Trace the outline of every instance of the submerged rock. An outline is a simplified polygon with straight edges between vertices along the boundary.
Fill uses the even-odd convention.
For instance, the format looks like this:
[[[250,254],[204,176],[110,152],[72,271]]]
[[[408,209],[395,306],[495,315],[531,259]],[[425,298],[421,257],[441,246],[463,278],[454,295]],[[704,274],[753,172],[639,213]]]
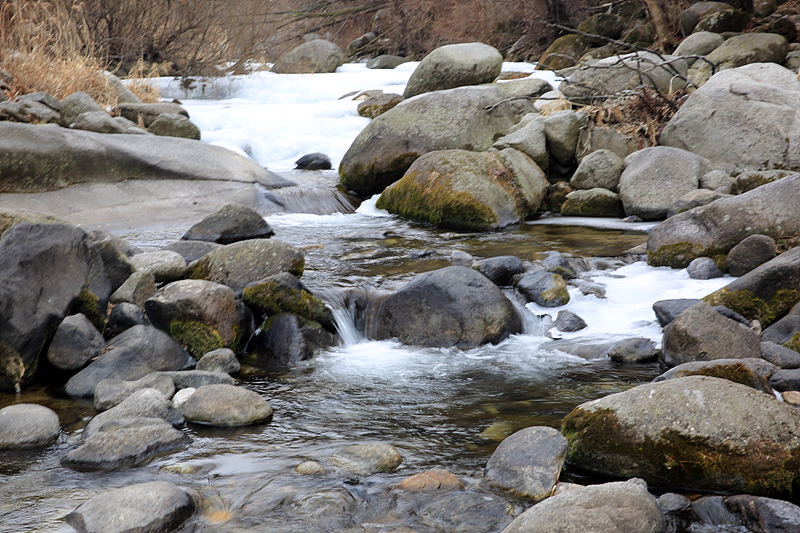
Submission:
[[[402,457],[395,447],[387,443],[381,442],[366,442],[349,446],[337,452],[331,457],[331,461],[348,471],[366,475],[381,472],[391,472],[397,469],[402,462]]]
[[[493,495],[475,492],[462,492],[447,496],[432,503],[423,508],[420,513],[422,522],[438,531],[447,531],[455,533],[466,533],[478,531],[496,531],[511,521],[512,517],[518,513],[518,507],[507,500]]]

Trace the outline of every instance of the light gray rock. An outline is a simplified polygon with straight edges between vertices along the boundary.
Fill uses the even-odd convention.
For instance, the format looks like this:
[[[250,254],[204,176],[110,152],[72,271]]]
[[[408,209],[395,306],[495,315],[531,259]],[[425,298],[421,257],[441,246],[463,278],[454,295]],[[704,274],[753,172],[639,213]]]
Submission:
[[[568,193],[565,201],[561,208],[561,214],[564,216],[583,216],[604,217],[623,218],[625,214],[620,195],[607,189],[601,188],[594,188],[586,190],[578,190]]]
[[[159,102],[157,103],[121,103],[114,107],[115,114],[127,119],[136,124],[142,123],[145,128],[149,128],[152,124],[160,115],[165,114],[182,115],[188,119],[190,114],[179,104],[167,102]]]
[[[124,127],[117,122],[106,111],[91,111],[82,113],[76,117],[70,127],[74,129],[110,134],[111,133],[125,133],[127,128]]]
[[[85,315],[80,313],[66,317],[58,327],[48,349],[47,359],[52,365],[60,370],[67,371],[79,370],[84,367],[94,358],[99,355],[105,343],[103,336]]]
[[[578,167],[570,180],[570,186],[574,189],[584,189],[603,188],[617,193],[620,178],[625,166],[623,159],[609,149],[599,149],[583,157]]]
[[[487,488],[507,492],[517,497],[540,501],[550,496],[558,480],[568,449],[568,443],[558,430],[548,427],[529,427],[515,433],[502,441],[487,463],[481,484]]]
[[[731,194],[736,181],[726,172],[722,170],[712,170],[700,178],[700,187],[703,188],[719,192],[723,194]]]
[[[391,109],[404,100],[400,95],[391,93],[383,93],[371,97],[358,104],[357,110],[360,116],[362,116],[373,119]],[[330,165],[330,160],[327,164]],[[331,168],[329,166],[325,168]]]
[[[343,64],[346,58],[340,47],[326,40],[316,39],[298,46],[278,59],[272,67],[271,72],[282,74],[325,73],[335,72],[337,68]]]
[[[724,36],[716,33],[705,31],[699,31],[688,36],[683,40],[673,53],[674,56],[706,56],[725,42]],[[697,58],[685,58],[690,68]]]
[[[545,132],[549,153],[555,160],[563,164],[568,165],[574,162],[576,154],[578,140],[582,123],[581,119],[577,113],[571,110],[563,110],[550,115],[544,120]]]
[[[107,491],[82,504],[64,518],[67,523],[82,533],[126,533],[134,531],[171,531],[176,529],[194,513],[197,505],[193,497],[184,489],[172,483],[164,481],[153,481]]]
[[[375,441],[356,444],[348,446],[338,451],[330,457],[331,461],[345,470],[359,474],[366,475],[381,472],[391,472],[397,469],[402,462],[402,456],[395,447],[388,443]]]
[[[525,125],[520,128],[514,128],[512,132],[499,138],[491,147],[501,150],[508,148],[512,148],[521,151],[530,157],[541,169],[547,169],[549,165],[549,153],[547,147],[547,142],[544,123],[546,117],[536,114],[530,114],[525,117],[532,117],[532,120],[528,120]]]
[[[38,101],[34,100],[24,99],[25,100],[11,101],[4,100],[0,105],[0,114],[6,120],[10,117],[22,122],[62,124],[62,118],[60,114],[48,106]]]
[[[58,415],[52,409],[37,404],[21,403],[8,406],[0,409],[0,450],[7,449],[17,449],[30,448],[47,445],[56,441],[60,432],[60,423]]]
[[[268,421],[272,418],[273,410],[266,400],[256,393],[245,388],[224,384],[215,384],[200,386],[179,409],[189,422],[220,427],[237,427],[263,423]]]
[[[408,98],[427,92],[439,90],[444,90],[467,85],[477,85],[494,81],[500,73],[502,68],[503,56],[493,47],[480,42],[446,45],[435,49],[423,59],[412,74],[406,86],[403,97]]]
[[[544,307],[557,307],[568,304],[570,298],[567,289],[566,283],[561,275],[555,273],[544,271],[538,271],[526,275],[519,279],[516,286],[526,299]]]
[[[700,177],[711,170],[710,162],[704,158],[687,151],[668,147],[659,146],[642,150],[627,157],[625,161],[626,167],[620,178],[619,189],[626,215],[636,215],[645,220],[653,220],[665,217],[670,207],[685,194],[698,188]]]
[[[722,277],[723,274],[713,259],[706,257],[701,257],[693,260],[687,267],[687,272],[690,278],[695,279],[712,279]]]
[[[235,374],[239,372],[241,366],[234,352],[226,347],[208,352],[201,357],[196,366],[196,370],[201,371],[223,372],[229,374]]]
[[[620,363],[639,363],[650,362],[657,359],[660,352],[655,345],[650,339],[642,338],[628,338],[613,344],[608,351],[608,355],[611,360]]]
[[[575,488],[552,497],[534,506],[519,516],[505,529],[502,533],[543,533],[555,531],[595,531],[607,533],[662,533],[664,529],[664,520],[654,497],[647,491],[647,484],[640,479],[632,479],[625,482],[608,483]]]
[[[703,84],[711,77],[712,65],[716,66],[717,72],[750,64],[771,63],[779,65],[783,63],[789,50],[788,42],[783,36],[771,33],[745,33],[731,37],[706,56],[707,61],[696,62],[688,77],[698,86]]]
[[[94,99],[85,92],[79,91],[69,95],[60,101],[60,111],[64,124],[68,126],[74,123],[79,115],[86,112],[106,112],[94,100]]]
[[[174,281],[183,278],[187,269],[185,258],[176,252],[165,250],[158,251],[141,253],[136,255],[131,258],[131,262],[136,272],[148,272],[153,274],[157,283]]]
[[[181,254],[188,264],[200,259],[210,252],[218,249],[224,246],[215,242],[179,240],[164,247],[163,249],[175,251]]]
[[[155,274],[151,271],[145,270],[141,270],[132,273],[118,289],[111,295],[110,302],[114,304],[129,303],[133,304],[140,308],[144,308],[144,302],[155,294],[157,290]]]
[[[132,303],[126,302],[122,302],[115,305],[110,313],[106,327],[108,334],[112,336],[116,336],[135,326],[143,326],[150,325],[148,320],[142,309],[138,306]]]
[[[101,412],[112,408],[118,405],[135,392],[144,389],[155,389],[162,393],[165,398],[171,398],[176,389],[175,385],[172,379],[164,373],[159,372],[155,372],[135,381],[128,381],[112,378],[104,379],[97,384],[94,395],[94,406],[96,410]]]
[[[164,420],[176,428],[185,425],[185,419],[174,407],[170,401],[158,389],[146,388],[134,392],[117,405],[95,416],[84,429],[82,436],[86,439],[101,431],[106,424],[117,423],[122,420],[137,418],[156,418]]]
[[[217,385],[221,384],[228,385],[234,385],[235,381],[230,375],[224,372],[207,370],[184,370],[182,371],[170,371],[158,372],[155,374],[162,374],[170,378],[177,389],[181,390],[189,388],[198,388],[204,385]]]
[[[381,55],[372,59],[367,62],[366,67],[370,69],[393,69],[400,65],[408,61],[408,59],[399,56],[385,55]]]
[[[201,138],[201,131],[189,118],[181,114],[175,113],[162,113],[156,117],[147,129],[148,132],[159,136],[164,136],[200,140]]]
[[[714,201],[730,196],[730,195],[701,188],[686,193],[671,206],[667,213],[667,219],[676,215],[694,208],[709,204]]]
[[[692,361],[708,361],[716,359],[747,358],[760,358],[760,341],[758,333],[741,324],[723,316],[705,302],[700,302],[685,310],[664,329],[662,345],[662,359],[667,366],[673,366]]]
[[[105,74],[111,88],[117,96],[117,103],[142,103],[142,100],[133,93],[125,84],[121,79],[112,73],[104,70],[103,74]]]

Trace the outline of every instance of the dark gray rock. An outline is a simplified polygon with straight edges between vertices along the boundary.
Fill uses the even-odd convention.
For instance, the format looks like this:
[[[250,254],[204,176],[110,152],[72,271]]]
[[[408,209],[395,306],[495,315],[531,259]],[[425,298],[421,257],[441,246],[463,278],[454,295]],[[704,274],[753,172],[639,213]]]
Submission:
[[[0,359],[0,389],[12,390],[30,382],[38,365],[40,353],[68,312],[85,313],[99,328],[104,326],[106,308],[110,294],[110,284],[98,252],[93,248],[87,234],[79,228],[63,224],[41,224],[19,223],[4,232],[0,241],[0,336],[3,342],[3,355]]]
[[[182,240],[194,240],[219,243],[224,245],[249,239],[268,238],[274,235],[274,231],[259,213],[248,207],[237,204],[228,204],[215,213],[206,217],[201,221],[194,225],[182,236]]]
[[[54,367],[64,371],[76,371],[84,367],[94,358],[99,355],[105,343],[103,336],[85,315],[81,314],[67,316],[58,327],[48,349],[47,359]]]
[[[203,257],[207,254],[224,246],[215,242],[191,241],[180,240],[164,247],[163,249],[177,252],[182,255],[188,264],[189,264]]]
[[[141,121],[145,128],[149,128],[157,118],[163,114],[180,115],[188,119],[189,117],[188,112],[178,104],[167,102],[160,102],[156,103],[121,103],[114,108],[115,113],[137,124]]]
[[[153,424],[134,427],[106,428],[85,439],[82,445],[70,452],[60,460],[62,465],[79,470],[107,470],[142,465],[155,456],[179,450],[189,444],[191,440],[186,434],[174,428],[167,422],[155,419]]]
[[[116,304],[129,303],[141,308],[145,307],[143,303],[157,291],[155,275],[151,272],[145,271],[139,271],[131,274],[117,289],[111,296],[110,302]]]
[[[132,303],[123,302],[114,306],[109,316],[107,327],[108,333],[113,336],[118,335],[135,326],[143,326],[150,325],[149,321],[141,308]]]
[[[339,46],[326,40],[316,39],[305,43],[293,49],[279,58],[273,65],[271,72],[282,74],[325,73],[331,73],[344,63],[346,56]]]
[[[226,347],[208,352],[201,357],[196,366],[195,369],[199,371],[205,371],[220,372],[230,374],[235,374],[239,372],[241,366],[234,352]]]
[[[681,364],[656,377],[653,381],[656,382],[696,375],[716,377],[743,384],[771,395],[773,390],[769,383],[770,377],[780,368],[762,359],[749,359],[719,359],[712,361],[696,361]]]
[[[795,306],[790,313],[763,330],[762,335],[762,340],[782,345],[789,343],[800,330],[800,314],[796,313],[798,306]]]
[[[378,339],[397,338],[405,344],[428,346],[449,346],[472,347],[487,343],[497,343],[512,334],[521,332],[522,323],[513,306],[500,289],[484,276],[468,267],[452,266],[446,268],[418,275],[411,281],[391,295],[385,300],[376,335]]]
[[[174,531],[194,513],[197,505],[193,497],[184,489],[172,483],[164,481],[154,481],[106,491],[82,504],[64,518],[67,523],[82,533],[118,533],[168,531]]]
[[[105,112],[102,107],[97,104],[91,96],[81,91],[70,94],[60,101],[60,112],[64,123],[68,126],[74,123],[77,117],[81,114],[87,112]]]
[[[409,79],[402,97],[409,98],[426,92],[450,89],[463,86],[490,83],[495,80],[501,71],[503,59],[499,51],[493,47],[482,43],[462,43],[442,46],[434,50],[425,57],[416,68]]]
[[[700,302],[685,310],[664,329],[662,345],[662,359],[667,366],[673,366],[692,361],[708,361],[718,359],[727,359],[760,358],[760,342],[759,335],[751,329],[722,315],[704,302]]]
[[[515,256],[497,256],[474,262],[472,268],[484,275],[494,283],[499,286],[506,286],[510,284],[511,279],[514,275],[523,273],[525,269],[521,260]]]
[[[201,140],[201,132],[197,125],[190,121],[188,117],[177,113],[162,113],[154,119],[147,129],[148,132],[158,136],[175,137],[197,140]]]
[[[156,374],[167,376],[174,382],[176,389],[197,388],[206,385],[217,385],[221,384],[228,385],[234,385],[235,381],[230,375],[224,372],[205,370],[185,370],[181,371],[157,372]]]
[[[653,361],[659,356],[660,352],[655,345],[650,339],[642,338],[631,338],[615,343],[608,351],[608,356],[613,361],[623,363],[640,363]]]
[[[538,271],[522,276],[517,282],[517,287],[526,299],[544,307],[558,307],[569,303],[569,298],[566,283],[562,277],[558,274],[545,271]]]
[[[685,310],[700,302],[700,299],[671,299],[656,301],[652,306],[660,326],[665,327],[670,323]]]
[[[420,511],[422,522],[438,531],[447,531],[453,533],[465,533],[479,531],[497,531],[510,522],[513,516],[518,513],[518,507],[507,500],[497,496],[476,492],[461,492],[441,498],[425,507]]]
[[[261,327],[261,332],[254,337],[247,350],[256,358],[256,366],[264,367],[288,365],[292,365],[312,357],[317,350],[327,348],[334,345],[336,341],[334,336],[323,328],[319,323],[306,320],[293,314],[281,313],[270,317]]]
[[[662,533],[664,529],[664,520],[655,499],[647,490],[647,484],[640,479],[632,479],[625,482],[608,483],[575,488],[552,497],[532,507],[518,517],[505,529],[503,533],[543,533],[555,531],[594,531],[606,533]]]
[[[122,420],[138,418],[156,418],[164,420],[175,427],[182,427],[185,423],[185,419],[174,407],[170,400],[163,395],[158,389],[146,388],[134,392],[117,405],[95,416],[85,427],[82,436],[86,439],[101,431],[106,424],[117,424]]]
[[[268,317],[284,313],[291,313],[305,320],[315,321],[332,333],[336,331],[331,310],[320,300],[312,295],[297,277],[287,272],[281,273],[249,284],[242,293],[243,302],[252,310],[260,323]]]
[[[323,523],[326,529],[331,527],[344,526],[352,522],[352,516],[358,506],[358,502],[350,492],[344,489],[332,489],[313,492],[297,501],[294,508],[296,513],[303,518],[312,522]]]
[[[367,475],[382,472],[391,472],[396,470],[402,462],[402,456],[395,447],[390,444],[383,442],[371,441],[348,446],[338,451],[330,457],[331,461],[345,470],[362,475]]]
[[[741,241],[729,251],[726,261],[726,265],[731,275],[739,277],[753,270],[762,264],[774,258],[777,254],[775,241],[772,237],[765,235],[751,235]]]
[[[692,502],[692,510],[697,522],[704,525],[716,528],[724,527],[727,528],[739,528],[743,526],[741,516],[733,513],[726,508],[724,496],[704,496]]]
[[[752,323],[744,317],[728,308],[724,306],[718,305],[711,307],[716,311],[722,315],[748,327],[752,327]]]
[[[196,364],[190,355],[176,342],[165,333],[151,326],[134,326],[120,335],[109,340],[104,349],[104,354],[68,381],[64,390],[69,396],[84,397],[93,397],[96,385],[104,379],[113,377],[118,379],[137,380],[157,370],[178,370]]]
[[[718,278],[723,276],[723,274],[713,259],[706,257],[701,257],[693,260],[687,267],[687,272],[690,278],[704,280]]]
[[[567,257],[560,252],[555,251],[547,252],[547,256],[542,261],[542,266],[546,271],[558,274],[566,280],[576,278],[575,268]]]
[[[136,381],[128,381],[112,378],[102,380],[96,385],[94,396],[94,406],[96,410],[102,412],[117,406],[134,393],[140,390],[148,388],[157,390],[163,394],[165,398],[171,398],[175,392],[176,387],[172,379],[164,373],[154,372]]]
[[[665,528],[663,533],[676,533],[686,531],[691,523],[693,517],[691,500],[685,496],[673,493],[667,493],[660,496],[656,502],[664,518]]]
[[[800,369],[800,353],[776,343],[767,341],[762,341],[761,346],[761,358],[783,369]]]
[[[244,388],[225,384],[215,384],[200,386],[179,409],[189,422],[220,427],[237,427],[263,423],[271,420],[273,413],[272,407],[257,393]]]
[[[121,239],[107,232],[100,230],[95,230],[89,234],[93,245],[99,252],[111,283],[111,288],[112,292],[116,291],[130,276],[133,272],[133,266],[130,261],[128,252],[132,251],[132,247]]]
[[[774,372],[770,378],[770,384],[777,392],[792,391],[796,391],[800,390],[800,369],[784,369]]]
[[[577,315],[567,310],[560,310],[555,321],[555,326],[559,331],[566,332],[572,332],[581,330],[587,327],[585,321]]]
[[[745,526],[751,531],[763,531],[764,533],[797,531],[800,527],[800,507],[792,503],[783,500],[745,495],[735,495],[725,499],[724,503],[728,510],[741,516]]]
[[[481,485],[486,488],[507,492],[517,497],[540,501],[550,496],[558,480],[568,449],[568,443],[558,430],[548,427],[529,427],[515,433],[502,441],[487,463]]]
[[[366,67],[370,69],[393,69],[400,65],[408,61],[408,59],[399,56],[387,55],[381,55],[372,59],[367,62]]]
[[[329,156],[323,153],[316,152],[314,153],[306,154],[298,159],[295,163],[296,167],[294,168],[301,170],[328,170],[332,168],[332,163]]]
[[[8,406],[0,409],[0,450],[29,448],[47,445],[56,441],[60,432],[60,423],[58,415],[51,409],[41,405],[25,403],[21,403]]]

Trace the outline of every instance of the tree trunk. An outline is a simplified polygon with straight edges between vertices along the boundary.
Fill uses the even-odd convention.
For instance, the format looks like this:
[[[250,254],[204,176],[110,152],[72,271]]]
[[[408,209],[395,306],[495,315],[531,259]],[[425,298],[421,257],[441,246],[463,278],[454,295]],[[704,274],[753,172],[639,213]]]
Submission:
[[[644,0],[656,30],[657,38],[657,45],[655,48],[662,52],[666,51],[666,47],[671,40],[671,35],[669,27],[669,22],[664,10],[661,5],[661,0]]]

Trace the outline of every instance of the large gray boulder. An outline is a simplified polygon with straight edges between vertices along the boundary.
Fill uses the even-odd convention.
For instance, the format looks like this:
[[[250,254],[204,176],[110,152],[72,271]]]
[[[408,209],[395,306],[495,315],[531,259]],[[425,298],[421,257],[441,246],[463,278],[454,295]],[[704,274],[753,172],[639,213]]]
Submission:
[[[153,481],[105,491],[79,506],[64,518],[67,523],[82,533],[127,533],[135,531],[148,532],[175,530],[193,514],[197,506],[195,499],[184,489],[170,482],[164,481]]]
[[[137,380],[152,372],[162,370],[180,370],[195,363],[190,355],[174,340],[165,333],[151,326],[135,326],[110,340],[106,345],[104,354],[68,380],[64,390],[69,396],[84,397],[93,397],[98,383],[106,378],[116,378],[130,381]]]
[[[129,381],[112,378],[105,379],[99,382],[96,387],[94,397],[94,406],[97,411],[102,412],[118,405],[127,398],[137,391],[147,388],[155,389],[162,393],[166,398],[171,398],[175,392],[176,388],[174,382],[166,373],[158,372],[154,372],[138,380],[134,381]]]
[[[772,388],[769,383],[769,378],[780,368],[775,365],[760,358],[734,358],[732,359],[719,359],[711,361],[696,361],[681,364],[656,377],[653,381],[657,382],[697,375],[717,377],[746,385],[765,393],[772,394]]]
[[[273,410],[266,400],[257,393],[244,388],[226,384],[212,384],[199,387],[179,409],[188,421],[196,423],[221,427],[237,427],[267,422],[272,418]]]
[[[625,159],[626,167],[620,178],[619,189],[626,215],[636,215],[645,220],[651,220],[665,218],[671,206],[688,192],[698,189],[700,178],[712,169],[709,161],[688,151],[660,146],[644,149],[632,154]]]
[[[21,403],[3,407],[0,411],[0,450],[31,448],[50,444],[56,441],[60,432],[60,423],[58,415],[52,409],[38,404]]]
[[[550,496],[558,480],[568,449],[567,440],[555,429],[543,426],[525,428],[506,438],[493,453],[485,468],[482,485],[488,488],[507,492],[517,497],[528,498],[535,501],[540,501]]]
[[[126,424],[135,426],[142,425],[140,419],[159,419],[167,422],[176,428],[185,425],[185,419],[175,408],[170,400],[163,395],[159,390],[150,388],[137,390],[117,405],[95,416],[86,426],[81,436],[84,440],[110,427],[118,427]]]
[[[343,64],[346,58],[344,53],[338,45],[322,39],[316,39],[300,45],[284,55],[274,63],[271,72],[282,74],[327,73],[335,72],[337,68]]]
[[[512,100],[490,110],[486,108],[508,98],[510,89],[500,85],[464,87],[429,93],[403,102],[371,121],[357,137],[344,156],[339,169],[341,184],[362,196],[376,194],[395,181],[399,180],[415,160],[426,153],[437,150],[460,149],[475,151],[488,150],[497,138],[508,132],[524,115],[535,110],[532,102],[526,99]]]
[[[800,85],[795,72],[773,63],[758,63],[719,72],[691,95],[669,122],[660,138],[662,145],[685,149],[708,159],[713,167],[730,173],[767,168],[800,169],[800,122],[796,119],[800,104]]]
[[[662,359],[667,366],[673,366],[692,361],[708,361],[716,359],[747,358],[760,358],[760,339],[758,333],[740,323],[725,317],[702,300],[684,311],[664,329],[662,345]]]
[[[546,170],[549,165],[549,154],[547,146],[547,138],[545,132],[545,123],[546,117],[533,113],[526,116],[515,126],[511,129],[509,134],[499,138],[491,147],[501,150],[508,148],[512,148],[521,151],[530,157],[541,169]]]
[[[98,356],[105,343],[103,336],[85,315],[79,313],[65,318],[58,327],[48,349],[47,356],[48,362],[58,369],[66,371],[74,371],[79,370],[88,364],[94,358]]]
[[[118,182],[131,179],[210,180],[257,183],[267,188],[283,187],[294,184],[281,177],[271,173],[253,161],[226,149],[187,139],[141,135],[113,135],[63,128],[53,125],[36,125],[0,122],[0,173],[3,177],[0,192],[32,192],[56,190],[72,184],[90,182]]]
[[[618,482],[578,487],[554,496],[532,507],[517,517],[502,533],[548,533],[558,531],[571,532],[636,533],[662,533],[664,529],[664,520],[655,498],[647,491],[647,484],[640,479],[632,479],[625,482]]]
[[[105,312],[111,287],[99,254],[92,246],[88,235],[79,228],[63,224],[39,224],[21,223],[4,232],[0,241],[0,389],[13,390],[30,382],[37,368],[40,356],[59,324],[70,311],[85,313],[98,327],[103,327]]]
[[[297,277],[287,272],[282,273],[251,283],[243,290],[242,297],[243,302],[251,309],[259,323],[268,317],[284,313],[290,313],[304,319],[317,322],[331,332],[335,332],[334,318],[330,309],[319,299],[312,295]]]
[[[699,31],[687,36],[679,45],[674,52],[673,55],[681,57],[686,56],[706,56],[725,42],[724,38],[721,34],[705,31]],[[691,67],[696,62],[698,58],[692,57],[686,57],[687,64]]]
[[[745,33],[731,37],[706,56],[706,61],[697,61],[690,73],[690,78],[696,85],[701,85],[707,81],[712,74],[713,66],[719,71],[756,63],[774,63],[779,65],[783,63],[789,50],[789,44],[784,36],[771,33]]]
[[[445,228],[476,230],[492,230],[519,223],[535,213],[547,191],[548,183],[544,174],[534,161],[521,152],[508,148],[498,153],[449,150],[432,152],[424,155],[413,163],[402,179],[389,186],[381,195],[377,207],[407,218],[429,222]]]
[[[625,167],[625,161],[609,149],[599,149],[585,156],[570,179],[570,186],[574,189],[583,189],[587,190],[597,188],[607,189],[614,192],[618,192],[618,187],[621,175]]]
[[[695,491],[718,491],[790,497],[800,488],[800,480],[794,459],[800,451],[800,412],[794,407],[745,385],[714,377],[692,376],[644,385],[580,405],[564,419],[561,430],[571,444],[567,462],[597,473],[645,479],[650,485]]]
[[[648,263],[654,266],[670,266],[674,268],[684,268],[696,257],[713,257],[726,254],[737,244],[750,235],[759,234],[767,235],[777,239],[784,235],[800,235],[800,214],[795,208],[800,202],[800,174],[794,174],[757,188],[742,195],[719,199],[709,204],[677,215],[660,224],[651,232],[647,243]]]
[[[503,58],[499,51],[493,47],[482,43],[475,42],[446,45],[435,49],[423,59],[412,74],[406,86],[403,97],[408,98],[427,92],[439,90],[444,90],[467,85],[477,85],[494,81],[501,72]]]
[[[218,243],[223,245],[244,240],[258,238],[268,238],[274,234],[273,230],[260,214],[253,209],[239,204],[229,204],[224,206],[218,211],[195,224],[182,236],[182,240],[194,240]]]
[[[376,338],[383,339],[396,337],[405,344],[428,346],[455,346],[467,348],[487,343],[497,343],[512,334],[521,332],[522,323],[513,306],[498,287],[483,275],[467,267],[453,266],[419,275],[385,300],[377,329]]]

